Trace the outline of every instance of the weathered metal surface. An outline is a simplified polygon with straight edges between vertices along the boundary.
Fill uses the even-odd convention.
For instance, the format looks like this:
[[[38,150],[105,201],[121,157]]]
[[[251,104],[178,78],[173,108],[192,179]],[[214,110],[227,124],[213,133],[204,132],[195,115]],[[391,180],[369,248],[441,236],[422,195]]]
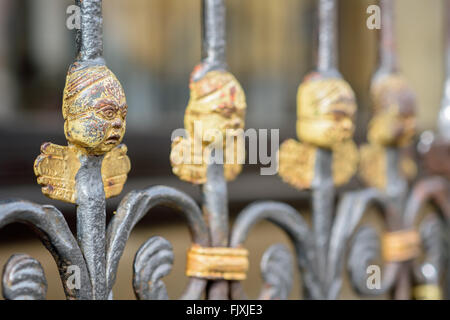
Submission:
[[[106,218],[106,203],[104,190],[101,175],[101,164],[104,156],[84,155],[80,157],[81,166],[77,173],[76,178],[77,208],[77,239],[86,261],[92,285],[94,299],[106,299],[107,295],[106,287],[105,262],[105,240]]]
[[[148,239],[140,248],[136,254],[133,265],[133,286],[136,297],[141,300],[168,300],[168,294],[164,283],[161,279],[169,274],[172,268],[174,257],[172,246],[169,241],[161,237],[154,236]]]
[[[317,36],[318,40],[317,51],[317,60],[316,64],[319,73],[327,77],[339,77],[338,64],[338,41],[337,36],[338,18],[337,14],[338,6],[337,0],[318,0],[318,17]]]
[[[293,272],[293,260],[290,252],[288,248],[281,244],[274,244],[267,249],[263,255],[260,266],[264,284],[258,299],[265,300],[276,300],[280,299],[283,300],[288,299],[292,288]]]
[[[78,50],[78,60],[83,61],[96,61],[102,64],[103,60],[103,29],[102,6],[102,0],[75,0],[75,3],[80,9],[81,14],[80,19],[80,29],[77,30],[76,39]]]
[[[193,80],[196,81],[204,77],[209,72],[213,70],[227,70],[226,57],[226,10],[224,0],[202,0],[202,59],[201,69],[200,67],[195,70],[192,76]]]
[[[252,227],[262,220],[267,220],[276,225],[286,232],[294,245],[297,258],[296,261],[301,271],[305,270],[304,281],[306,285],[314,286],[313,291],[315,288],[315,282],[310,273],[314,269],[311,264],[314,257],[314,253],[311,249],[313,245],[311,234],[307,224],[299,213],[293,208],[286,204],[275,202],[257,202],[246,207],[238,216],[233,226],[230,238],[230,247],[242,247]],[[231,282],[231,299],[242,299],[246,297],[240,282]],[[274,287],[283,286],[283,283],[292,282],[292,279],[274,276],[271,280],[281,281],[278,283],[265,283],[264,286]],[[281,268],[287,263],[285,258],[276,262],[272,260],[272,268]],[[285,289],[284,291],[279,291],[280,295],[288,295]],[[266,295],[264,288],[261,297]],[[268,277],[263,275],[263,278],[267,281]],[[281,297],[272,297],[276,299]],[[266,254],[271,254],[266,251]],[[276,263],[280,264],[275,266]]]
[[[213,164],[208,165],[207,178],[206,183],[202,185],[203,203],[203,212],[204,218],[208,226],[212,246],[217,247],[228,247],[229,227],[228,194],[226,181],[224,175],[224,166],[220,164]],[[210,282],[208,290],[208,299],[228,299],[229,292],[228,288],[229,286],[228,282],[221,280],[216,280],[218,281]]]
[[[3,283],[3,296],[9,300],[41,300],[45,299],[47,291],[47,283],[43,269],[39,262],[33,258],[25,254],[15,254],[9,258],[4,268]]]
[[[208,228],[203,219],[201,211],[195,202],[188,196],[183,193],[172,188],[161,186],[156,186],[140,191],[133,191],[124,197],[117,209],[116,213],[108,226],[106,234],[106,271],[107,289],[110,293],[115,281],[118,264],[130,234],[135,225],[144,217],[151,208],[160,205],[167,206],[181,212],[185,216],[192,239],[193,243],[206,247],[210,245]],[[182,299],[199,299],[203,294],[206,284],[206,280],[198,278],[191,278],[185,291],[182,296]],[[143,272],[148,272],[162,265],[166,266],[168,262],[164,254],[149,260],[140,262],[138,267],[135,266],[135,270],[151,269]],[[145,292],[139,290],[139,298],[156,297],[154,296],[163,297],[165,296],[153,293],[154,287],[147,287],[151,292]],[[146,287],[139,279],[134,279],[134,286],[140,288]],[[142,281],[148,281],[148,277],[135,272],[135,276],[139,276]],[[150,254],[147,252],[139,251],[139,254]],[[148,266],[144,265],[147,263],[151,264]],[[148,249],[141,249],[145,251]]]
[[[56,261],[65,293],[68,299],[92,299],[92,285],[90,281],[87,266],[83,255],[62,214],[55,207],[46,205],[42,206],[25,201],[7,201],[0,204],[0,228],[12,223],[18,222],[27,224],[34,230]],[[73,270],[69,270],[70,266],[75,266],[79,268],[80,272],[80,288],[73,288],[69,286],[69,277],[73,274]]]

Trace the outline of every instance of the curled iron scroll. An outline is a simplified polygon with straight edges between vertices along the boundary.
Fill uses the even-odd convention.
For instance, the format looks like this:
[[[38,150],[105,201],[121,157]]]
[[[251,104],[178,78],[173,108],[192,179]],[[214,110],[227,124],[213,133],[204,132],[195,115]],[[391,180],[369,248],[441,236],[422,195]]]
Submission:
[[[108,227],[106,237],[107,244],[106,249],[107,254],[106,259],[107,288],[110,293],[115,281],[118,264],[124,250],[127,241],[133,228],[147,213],[152,208],[161,205],[175,209],[185,216],[194,243],[205,247],[209,246],[209,236],[207,227],[202,217],[201,211],[195,202],[187,195],[173,188],[162,186],[155,186],[139,191],[133,191],[124,197]],[[134,280],[134,288],[145,286],[136,282],[150,281],[160,266],[167,271],[167,265],[170,261],[167,256],[172,249],[161,238],[157,240],[149,240],[141,247],[135,260],[135,271],[139,269],[139,274],[134,274],[140,278]],[[191,278],[181,298],[186,299],[199,299],[203,293],[206,283],[205,279]],[[156,286],[146,286],[152,292],[143,292],[138,289],[138,298],[144,299],[149,298],[165,298],[162,281]],[[141,261],[142,255],[154,258],[147,261]],[[167,272],[161,272],[160,277],[164,276]],[[146,263],[152,264],[147,269]]]
[[[40,263],[35,259],[25,254],[15,254],[10,257],[4,268],[3,277],[3,295],[6,300],[43,300],[46,298],[47,288],[47,283],[44,271]]]
[[[254,225],[263,220],[267,220],[275,224],[288,234],[294,245],[296,252],[298,265],[304,270],[312,259],[306,255],[313,253],[308,247],[312,246],[310,232],[306,223],[298,211],[286,204],[275,202],[257,202],[246,207],[238,216],[232,230],[230,244],[231,247],[238,247],[242,246],[246,239],[250,230]],[[290,273],[280,274],[282,268],[291,260],[286,250],[275,252],[279,247],[270,247],[264,255],[262,266],[263,276],[265,283],[262,291],[259,297],[267,299],[280,299],[285,298],[289,295],[290,287],[287,283],[293,280],[284,278]],[[231,295],[232,299],[242,299],[247,298],[239,281],[233,281],[231,284]],[[267,272],[277,271],[275,276],[269,277]],[[280,260],[277,262],[275,258],[275,254],[279,255]]]
[[[12,223],[20,222],[29,225],[37,234],[45,246],[53,256],[56,262],[67,299],[92,299],[92,288],[85,261],[83,255],[62,214],[55,207],[47,205],[39,205],[26,201],[9,201],[0,203],[0,228]],[[80,271],[80,287],[77,289],[68,285],[68,280],[72,273],[67,269],[71,266],[77,266]],[[21,263],[22,260],[16,258],[15,262],[10,260],[10,263]],[[14,265],[8,264],[9,270],[14,269]],[[3,275],[8,278],[8,271]],[[9,280],[4,278],[4,282]]]
[[[330,247],[328,259],[328,265],[329,299],[335,299],[338,297],[342,283],[342,279],[341,275],[344,264],[344,259],[347,245],[356,231],[356,237],[361,241],[355,241],[351,242],[351,253],[349,257],[348,266],[350,272],[352,284],[359,293],[375,295],[383,293],[392,288],[396,280],[396,276],[400,269],[400,264],[396,262],[387,263],[384,267],[382,272],[383,276],[380,290],[370,290],[359,281],[367,276],[366,271],[369,263],[377,258],[378,252],[377,240],[371,229],[355,231],[363,216],[368,210],[370,206],[376,206],[384,215],[388,230],[392,231],[400,227],[400,222],[393,213],[393,211],[384,195],[376,189],[368,189],[361,191],[346,193],[340,202],[330,238]],[[354,259],[356,253],[365,251],[363,259]]]

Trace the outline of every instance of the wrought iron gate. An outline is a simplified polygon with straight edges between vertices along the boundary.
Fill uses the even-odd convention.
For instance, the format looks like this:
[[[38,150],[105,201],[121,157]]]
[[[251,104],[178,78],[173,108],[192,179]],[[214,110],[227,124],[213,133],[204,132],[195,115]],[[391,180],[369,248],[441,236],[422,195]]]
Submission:
[[[447,75],[437,135],[425,132],[418,146],[421,162],[404,153],[405,148],[412,145],[415,132],[415,97],[398,67],[395,45],[393,0],[380,0],[382,23],[379,40],[379,66],[372,78],[373,115],[368,128],[368,144],[358,147],[352,140],[357,109],[355,95],[338,70],[337,0],[318,0],[318,35],[316,68],[299,85],[297,99],[297,137],[284,142],[279,151],[279,176],[296,189],[309,191],[312,210],[311,224],[293,207],[284,203],[271,201],[256,202],[243,209],[230,227],[227,194],[227,181],[237,178],[243,166],[234,158],[221,164],[209,160],[219,157],[223,160],[240,145],[228,141],[219,148],[214,141],[196,141],[195,123],[217,131],[224,138],[227,131],[245,128],[246,103],[243,88],[226,67],[225,0],[203,0],[203,58],[190,77],[190,98],[185,115],[185,128],[188,135],[174,139],[170,159],[174,173],[181,179],[201,186],[203,194],[202,207],[183,192],[167,186],[155,186],[131,192],[124,196],[108,226],[106,222],[106,199],[120,194],[131,167],[126,146],[121,143],[126,127],[127,104],[123,87],[103,59],[102,0],[76,0],[81,12],[81,24],[76,37],[78,53],[67,74],[62,106],[67,147],[45,142],[34,166],[37,181],[46,197],[75,204],[77,212],[77,233],[73,235],[60,211],[53,206],[36,204],[23,200],[7,200],[0,203],[0,227],[17,221],[30,225],[56,260],[67,299],[112,299],[118,264],[132,229],[154,206],[163,205],[179,211],[187,220],[192,243],[187,255],[186,275],[190,278],[181,299],[245,299],[246,295],[241,284],[248,270],[248,249],[244,245],[249,232],[260,220],[268,220],[287,233],[295,249],[294,255],[282,244],[273,244],[264,254],[261,265],[263,284],[259,299],[288,299],[295,269],[301,274],[305,299],[338,299],[342,287],[344,267],[348,269],[352,285],[360,295],[391,294],[394,299],[439,299],[448,297],[448,286],[442,287],[440,281],[448,273],[447,244],[441,238],[440,228],[447,235],[450,216],[448,151],[450,138],[449,94],[450,60],[450,25],[446,25],[447,39],[446,57]],[[152,237],[143,244],[135,256],[133,286],[137,299],[168,299],[163,277],[170,273],[174,257],[171,244],[163,237]],[[6,299],[42,299],[46,297],[47,283],[40,263],[29,255],[17,254],[8,260],[3,273],[3,294]],[[387,230],[379,243],[376,231],[371,226],[360,226],[361,219],[371,206],[381,213]],[[383,262],[381,286],[369,289],[367,271],[381,253]],[[348,192],[336,199],[335,186],[346,184],[357,173],[368,186]],[[201,161],[185,164],[181,150],[188,150],[190,156]],[[420,213],[426,204],[435,209],[424,217]],[[73,283],[74,266],[79,270],[79,286]],[[202,147],[198,150],[191,147],[195,142]]]

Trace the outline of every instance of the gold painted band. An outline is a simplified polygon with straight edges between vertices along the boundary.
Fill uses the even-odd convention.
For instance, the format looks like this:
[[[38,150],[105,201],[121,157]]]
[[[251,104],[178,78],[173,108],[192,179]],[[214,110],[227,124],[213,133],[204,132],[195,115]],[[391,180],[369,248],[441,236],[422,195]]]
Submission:
[[[187,258],[186,275],[190,277],[195,277],[209,279],[240,280],[244,280],[249,266],[248,257],[248,251],[243,248],[213,247],[204,247],[194,244],[188,251]]]

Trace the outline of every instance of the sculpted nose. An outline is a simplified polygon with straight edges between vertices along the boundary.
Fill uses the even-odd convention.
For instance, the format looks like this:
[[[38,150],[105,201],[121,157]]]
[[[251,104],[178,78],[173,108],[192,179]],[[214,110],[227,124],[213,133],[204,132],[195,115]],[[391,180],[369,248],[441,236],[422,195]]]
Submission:
[[[122,127],[122,121],[119,117],[117,120],[116,118],[112,124],[113,127],[119,129]]]

